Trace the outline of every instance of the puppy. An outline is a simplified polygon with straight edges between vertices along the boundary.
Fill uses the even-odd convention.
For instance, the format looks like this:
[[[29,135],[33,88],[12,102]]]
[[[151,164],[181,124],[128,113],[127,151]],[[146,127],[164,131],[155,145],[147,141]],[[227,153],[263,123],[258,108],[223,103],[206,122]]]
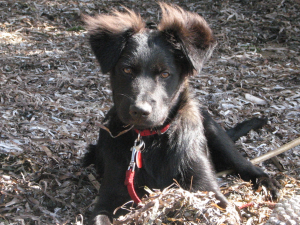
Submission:
[[[277,190],[272,179],[259,168],[255,167],[238,153],[231,138],[235,140],[246,133],[251,129],[260,127],[267,122],[263,119],[255,119],[256,125],[252,125],[254,119],[241,124],[227,133],[220,127],[200,105],[194,97],[188,82],[190,76],[200,72],[204,62],[209,58],[216,44],[211,30],[206,22],[202,17],[195,13],[188,12],[177,6],[159,2],[162,12],[161,22],[156,26],[152,23],[146,24],[139,15],[127,8],[125,12],[113,11],[112,15],[99,15],[95,17],[84,16],[89,31],[91,47],[101,67],[102,73],[110,73],[110,77],[113,99],[113,106],[107,114],[103,122],[104,126],[100,130],[98,143],[90,147],[84,158],[84,166],[94,163],[102,180],[99,195],[99,200],[96,204],[90,224],[110,224],[114,216],[119,216],[123,213],[121,209],[113,216],[114,209],[133,198],[136,202],[145,194],[144,187],[162,189],[170,185],[176,180],[183,188],[193,191],[214,191],[221,207],[226,207],[227,201],[220,191],[215,176],[215,171],[232,168],[246,181],[251,181],[255,184],[258,178],[264,180],[264,184],[276,195]],[[131,188],[128,179],[128,170],[131,175]],[[120,134],[115,138],[111,137]]]

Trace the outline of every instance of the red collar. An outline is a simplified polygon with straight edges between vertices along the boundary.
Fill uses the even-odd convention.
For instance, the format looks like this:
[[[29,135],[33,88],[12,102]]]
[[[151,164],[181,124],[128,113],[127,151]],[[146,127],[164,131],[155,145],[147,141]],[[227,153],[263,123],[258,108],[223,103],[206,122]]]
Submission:
[[[148,130],[150,129],[143,130],[141,131],[137,129],[134,129],[136,133],[140,134],[142,136],[148,136],[156,134],[163,134],[169,129],[170,125],[171,124],[167,124],[166,126],[161,129],[157,131],[153,130]]]

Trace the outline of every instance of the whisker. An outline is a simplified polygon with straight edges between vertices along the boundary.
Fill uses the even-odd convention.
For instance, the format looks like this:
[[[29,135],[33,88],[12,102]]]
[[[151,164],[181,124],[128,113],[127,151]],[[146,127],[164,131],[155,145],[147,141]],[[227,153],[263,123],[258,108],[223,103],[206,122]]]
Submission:
[[[127,95],[122,93],[118,93],[117,95],[120,95],[125,97],[131,100],[135,100],[133,98]]]

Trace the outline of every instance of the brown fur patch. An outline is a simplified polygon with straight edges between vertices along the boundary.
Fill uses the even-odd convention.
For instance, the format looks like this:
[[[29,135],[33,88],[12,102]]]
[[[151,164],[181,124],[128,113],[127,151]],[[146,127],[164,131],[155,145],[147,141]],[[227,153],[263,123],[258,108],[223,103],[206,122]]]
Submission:
[[[87,15],[83,15],[83,19],[87,25],[88,30],[91,35],[96,34],[100,31],[104,31],[109,32],[115,34],[126,32],[127,30],[132,29],[133,33],[136,33],[142,30],[145,26],[145,24],[140,15],[131,10],[125,8],[126,12],[120,12],[116,10],[113,11],[112,15],[98,15],[94,17],[92,17]]]
[[[190,93],[187,82],[189,81],[186,81],[185,84],[186,87],[183,93],[182,94],[182,98],[183,102],[182,106],[179,110],[179,114],[183,117],[181,118],[188,118],[189,122],[192,124],[199,124],[199,121],[201,121],[204,119],[199,111],[200,105],[198,101],[193,98],[194,97],[192,93]]]
[[[162,11],[162,18],[160,24],[158,25],[158,29],[166,32],[170,31],[178,33],[180,39],[187,42],[188,44],[193,45],[197,48],[202,49],[207,49],[211,44],[215,42],[212,32],[204,18],[196,13],[188,12],[177,6],[172,6],[166,3],[159,3]]]

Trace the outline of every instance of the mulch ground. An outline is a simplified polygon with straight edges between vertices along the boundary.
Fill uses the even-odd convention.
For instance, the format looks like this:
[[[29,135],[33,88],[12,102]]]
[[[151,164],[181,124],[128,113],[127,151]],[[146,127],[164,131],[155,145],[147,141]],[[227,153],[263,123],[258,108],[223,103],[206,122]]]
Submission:
[[[98,125],[111,105],[111,92],[109,88],[108,76],[102,74],[88,44],[88,37],[80,18],[81,14],[107,13],[112,8],[122,9],[122,5],[140,11],[143,16],[152,20],[159,18],[160,12],[156,3],[151,1],[129,1],[57,0],[28,1],[7,0],[0,2],[0,224],[84,224],[93,207],[93,202],[100,184],[94,179],[97,177],[93,168],[81,168],[80,161],[89,143],[95,143],[99,129]],[[246,136],[237,141],[237,146],[244,155],[250,159],[257,157],[299,137],[300,131],[300,0],[224,1],[188,1],[171,1],[189,10],[199,13],[209,22],[219,43],[211,59],[205,66],[201,74],[191,79],[191,84],[195,89],[199,101],[208,108],[218,123],[227,128],[254,116],[270,118],[268,124],[260,131],[252,131]],[[261,193],[253,192],[248,184],[230,176],[219,178],[224,192],[231,202],[239,206],[252,202],[251,206],[242,209],[242,224],[264,224],[272,210],[272,206],[262,188]],[[300,147],[298,146],[274,158],[258,165],[272,176],[282,178],[283,193],[300,192]],[[183,224],[194,224],[183,220]]]

